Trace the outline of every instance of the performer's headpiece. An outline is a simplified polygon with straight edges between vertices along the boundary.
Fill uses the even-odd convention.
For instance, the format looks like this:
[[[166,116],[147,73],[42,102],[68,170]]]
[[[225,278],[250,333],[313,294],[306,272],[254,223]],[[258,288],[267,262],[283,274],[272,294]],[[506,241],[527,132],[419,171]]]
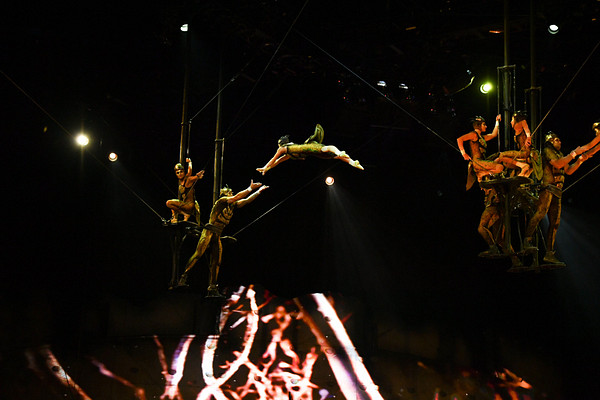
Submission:
[[[278,141],[278,145],[280,146],[285,145],[289,143],[290,143],[290,137],[289,135],[285,135],[281,137],[280,137]]]
[[[485,123],[485,119],[481,116],[476,116],[471,119],[471,122],[474,128],[480,126],[481,126],[481,124]]]
[[[524,111],[515,111],[513,115],[513,117],[515,120],[515,122],[520,122],[526,119],[527,117],[527,113]]]
[[[177,163],[174,168],[175,171],[182,170],[184,170],[184,166],[180,163]]]
[[[549,142],[553,140],[558,138],[558,135],[552,131],[550,131],[546,134],[545,138],[545,142]]]
[[[228,187],[227,183],[225,186],[220,189],[220,196],[226,195],[231,193],[232,191],[232,189]]]

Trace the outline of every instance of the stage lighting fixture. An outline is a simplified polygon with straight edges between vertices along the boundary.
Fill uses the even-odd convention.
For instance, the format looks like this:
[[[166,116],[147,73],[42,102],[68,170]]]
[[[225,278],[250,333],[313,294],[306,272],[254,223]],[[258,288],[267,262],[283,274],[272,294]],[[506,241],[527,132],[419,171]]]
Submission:
[[[180,28],[181,31],[183,32],[187,32],[188,30],[188,24],[182,24]]]
[[[88,136],[82,133],[76,137],[76,143],[83,147],[89,144],[89,140]]]
[[[488,93],[492,90],[493,86],[491,83],[487,82],[480,86],[480,92],[484,94],[486,94]]]
[[[113,162],[117,161],[118,157],[117,153],[111,152],[108,157],[109,161]]]
[[[325,179],[325,183],[329,186],[332,186],[334,183],[334,178],[330,176],[329,176]]]
[[[559,27],[555,24],[550,24],[548,27],[548,32],[551,34],[557,34],[559,30]]]
[[[387,87],[387,83],[384,81],[382,80],[377,82],[377,86],[383,87]]]

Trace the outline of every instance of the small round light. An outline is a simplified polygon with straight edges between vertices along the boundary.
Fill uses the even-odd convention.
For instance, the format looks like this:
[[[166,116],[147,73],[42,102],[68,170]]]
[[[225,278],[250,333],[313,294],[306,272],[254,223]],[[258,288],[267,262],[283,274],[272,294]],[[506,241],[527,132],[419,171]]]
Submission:
[[[555,24],[550,24],[548,27],[548,32],[551,34],[557,34],[559,30],[559,27]]]
[[[111,152],[108,157],[109,161],[113,162],[117,161],[118,157],[117,153]]]
[[[492,89],[493,87],[491,83],[487,82],[480,86],[480,89],[481,93],[485,94],[489,93]]]
[[[325,179],[325,183],[329,186],[333,185],[334,183],[334,178],[330,176],[329,176]]]
[[[87,135],[83,134],[79,134],[76,138],[76,143],[83,147],[89,144],[89,139]]]
[[[183,32],[187,32],[188,30],[188,24],[182,24],[180,28],[181,31]]]

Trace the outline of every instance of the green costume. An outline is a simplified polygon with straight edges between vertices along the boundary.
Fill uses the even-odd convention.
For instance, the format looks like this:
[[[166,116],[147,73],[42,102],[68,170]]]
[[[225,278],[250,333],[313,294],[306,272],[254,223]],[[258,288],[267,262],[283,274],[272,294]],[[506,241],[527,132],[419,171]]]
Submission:
[[[323,152],[322,148],[326,146],[322,144],[324,136],[324,131],[320,124],[317,124],[314,133],[302,144],[289,143],[284,145],[286,148],[286,154],[292,159],[304,159],[308,156],[314,156],[319,158],[330,159],[336,157],[336,154],[332,152]]]

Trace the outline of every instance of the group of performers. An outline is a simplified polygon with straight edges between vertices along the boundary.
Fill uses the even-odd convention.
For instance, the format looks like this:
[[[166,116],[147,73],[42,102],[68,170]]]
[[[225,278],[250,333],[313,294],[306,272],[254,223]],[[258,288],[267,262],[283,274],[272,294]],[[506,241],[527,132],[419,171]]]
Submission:
[[[561,141],[556,133],[550,131],[545,137],[541,152],[532,147],[532,135],[529,129],[524,112],[517,111],[513,114],[511,122],[517,149],[505,151],[486,157],[487,142],[498,136],[501,115],[497,115],[492,132],[488,134],[485,118],[478,116],[472,119],[473,130],[457,138],[458,148],[464,159],[468,161],[467,191],[477,181],[484,194],[484,208],[479,222],[478,231],[490,248],[480,253],[481,257],[510,257],[514,267],[520,267],[521,263],[510,243],[502,243],[507,227],[503,223],[502,214],[514,208],[522,208],[528,216],[521,247],[520,253],[537,255],[538,249],[534,240],[539,223],[547,214],[549,225],[545,240],[546,249],[543,260],[546,264],[565,265],[556,257],[555,248],[556,233],[560,222],[562,192],[566,175],[571,175],[588,159],[600,150],[600,122],[595,122],[592,127],[595,133],[595,139],[563,156]],[[221,234],[232,218],[234,210],[254,201],[268,186],[251,180],[249,187],[235,194],[228,186],[221,189],[219,198],[212,207],[208,223],[204,225],[195,251],[188,261],[179,281],[179,286],[186,286],[189,272],[206,251],[210,249],[210,258],[208,296],[219,296],[217,278],[222,256]],[[364,169],[359,162],[335,146],[322,144],[324,133],[322,126],[317,124],[314,133],[302,144],[293,144],[287,135],[279,139],[277,152],[263,167],[255,169],[263,175],[287,159],[303,160],[311,156],[321,158],[340,160],[360,170]],[[191,159],[187,158],[187,172],[182,164],[176,164],[175,173],[179,181],[178,198],[169,200],[165,203],[172,212],[171,223],[178,223],[181,215],[186,222],[193,217],[196,224],[200,225],[200,210],[194,195],[194,186],[204,175],[204,170],[193,175]],[[499,192],[499,185],[511,179],[518,184],[510,186],[515,193]],[[502,206],[503,201],[517,201],[518,205]],[[464,148],[467,143],[469,152]]]
[[[566,155],[561,152],[562,147],[560,138],[555,132],[549,132],[545,137],[541,152],[532,147],[532,135],[527,124],[525,112],[517,111],[512,116],[511,124],[518,149],[505,151],[486,157],[487,142],[497,137],[501,118],[497,115],[495,126],[491,134],[486,134],[487,125],[482,117],[475,117],[472,122],[474,130],[457,138],[458,148],[464,159],[469,161],[467,184],[467,191],[477,179],[484,194],[484,209],[479,222],[478,231],[490,248],[480,253],[481,257],[498,257],[507,256],[511,258],[514,270],[518,270],[522,265],[510,243],[503,243],[504,236],[510,227],[504,226],[502,214],[518,208],[525,212],[527,220],[519,254],[532,254],[537,258],[538,250],[535,240],[535,234],[541,220],[547,215],[549,224],[545,239],[545,251],[543,262],[551,266],[565,266],[556,256],[555,245],[556,233],[560,223],[562,192],[566,175],[571,175],[587,160],[600,150],[600,122],[595,122],[592,127],[596,137],[588,143],[578,147]],[[465,143],[469,144],[470,155],[465,149]],[[501,204],[511,201],[515,204]],[[513,192],[507,194],[507,188]]]
[[[246,189],[234,194],[232,190],[226,186],[220,190],[220,196],[213,205],[208,223],[204,225],[194,254],[189,258],[184,271],[179,280],[179,286],[187,286],[187,280],[191,269],[208,249],[210,256],[208,297],[220,297],[217,281],[222,255],[221,234],[232,218],[234,210],[242,207],[254,201],[262,191],[269,187],[253,180]],[[287,135],[281,138],[278,143],[278,149],[270,161],[261,168],[256,168],[262,175],[282,162],[289,159],[298,160],[303,160],[310,156],[321,158],[341,160],[360,170],[364,169],[358,161],[352,159],[343,151],[332,145],[323,145],[324,130],[321,125],[317,124],[314,133],[302,144],[293,144]],[[166,204],[172,213],[171,224],[177,224],[181,215],[183,221],[189,221],[193,217],[196,224],[201,225],[200,218],[200,210],[194,195],[194,186],[204,175],[204,170],[193,175],[191,159],[186,159],[188,166],[187,173],[181,163],[176,164],[175,171],[179,183],[178,192],[178,199],[167,200]]]

